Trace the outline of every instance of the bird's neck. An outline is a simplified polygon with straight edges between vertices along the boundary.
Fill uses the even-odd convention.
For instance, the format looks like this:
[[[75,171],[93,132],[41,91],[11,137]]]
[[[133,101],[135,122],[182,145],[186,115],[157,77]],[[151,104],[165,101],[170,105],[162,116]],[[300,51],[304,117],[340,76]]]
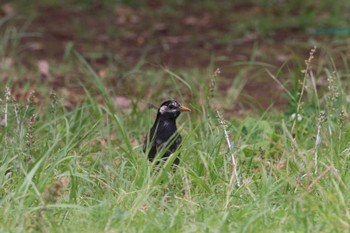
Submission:
[[[175,132],[177,129],[176,124],[176,120],[175,118],[171,118],[157,117],[157,118],[154,125],[156,129],[157,128],[159,130],[171,132]]]

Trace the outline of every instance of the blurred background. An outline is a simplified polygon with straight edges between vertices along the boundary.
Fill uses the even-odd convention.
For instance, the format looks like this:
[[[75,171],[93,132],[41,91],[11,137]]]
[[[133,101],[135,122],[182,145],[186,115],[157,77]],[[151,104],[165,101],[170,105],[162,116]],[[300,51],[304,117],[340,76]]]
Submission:
[[[221,72],[218,82],[218,92],[230,98],[222,103],[222,107],[228,111],[238,111],[250,109],[264,109],[272,105],[277,109],[288,109],[289,101],[280,84],[271,78],[272,74],[293,93],[297,93],[298,82],[303,76],[301,72],[305,67],[304,61],[308,59],[310,48],[317,47],[313,69],[318,78],[317,86],[326,87],[327,76],[324,72],[325,65],[330,69],[347,70],[349,65],[350,1],[332,0],[313,1],[309,0],[230,0],[215,1],[203,0],[186,1],[182,0],[65,0],[0,1],[0,31],[1,35],[0,74],[3,83],[10,86],[19,98],[25,97],[30,89],[35,89],[43,97],[47,96],[47,90],[54,90],[66,98],[66,106],[73,106],[79,102],[85,94],[80,84],[89,85],[74,58],[75,50],[87,61],[122,104],[127,104],[132,99],[145,99],[149,101],[178,96],[178,91],[171,90],[173,83],[166,81],[169,74],[175,73],[181,81],[190,85],[195,91],[200,82],[209,82],[216,68],[220,68]],[[181,98],[188,99],[194,94],[183,88]],[[345,73],[341,78],[349,77]]]

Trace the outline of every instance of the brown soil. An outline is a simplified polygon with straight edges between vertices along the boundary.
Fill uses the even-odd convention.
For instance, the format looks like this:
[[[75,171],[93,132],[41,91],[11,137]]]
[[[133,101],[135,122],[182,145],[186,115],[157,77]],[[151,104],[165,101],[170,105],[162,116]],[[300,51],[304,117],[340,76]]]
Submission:
[[[304,43],[301,47],[297,42],[307,40],[304,30],[293,28],[276,30],[270,35],[265,35],[250,33],[232,32],[241,26],[241,22],[247,20],[257,14],[263,14],[263,9],[248,4],[219,6],[220,11],[201,9],[190,4],[182,7],[175,7],[170,10],[162,10],[166,7],[158,1],[149,1],[147,6],[136,9],[124,6],[120,6],[110,10],[103,9],[98,6],[85,10],[73,6],[66,8],[41,7],[36,10],[37,15],[33,20],[28,31],[41,33],[39,37],[26,38],[24,42],[31,50],[29,58],[62,61],[67,44],[72,43],[77,50],[86,57],[96,69],[105,67],[112,56],[114,61],[118,66],[130,69],[143,57],[147,66],[155,67],[161,65],[173,69],[198,67],[207,69],[213,61],[215,67],[221,68],[223,79],[219,90],[225,92],[233,79],[245,65],[239,65],[240,62],[246,63],[252,60],[254,54],[254,64],[246,75],[247,82],[244,88],[244,94],[241,98],[264,109],[272,104],[278,108],[285,106],[286,100],[280,87],[269,76],[257,62],[272,64],[276,68],[269,68],[273,74],[282,66],[286,69],[293,67],[297,56],[302,61],[307,58],[309,49]]]

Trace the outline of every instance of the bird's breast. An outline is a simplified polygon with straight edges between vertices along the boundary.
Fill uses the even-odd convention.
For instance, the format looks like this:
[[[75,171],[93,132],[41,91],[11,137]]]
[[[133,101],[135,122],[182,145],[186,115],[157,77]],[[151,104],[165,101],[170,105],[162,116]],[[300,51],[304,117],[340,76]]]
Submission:
[[[166,121],[162,121],[164,122],[159,122],[158,127],[156,131],[156,138],[162,139],[164,141],[168,140],[169,138],[173,136],[173,134],[177,132],[177,129],[175,123]]]

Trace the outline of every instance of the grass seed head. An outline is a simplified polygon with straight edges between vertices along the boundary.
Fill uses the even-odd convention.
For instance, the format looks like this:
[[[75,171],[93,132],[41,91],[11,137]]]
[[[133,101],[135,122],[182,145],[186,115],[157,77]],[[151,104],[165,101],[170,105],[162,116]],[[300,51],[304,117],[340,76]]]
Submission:
[[[324,123],[326,119],[326,115],[325,111],[320,111],[318,118],[318,125],[322,125],[322,123]]]
[[[336,71],[333,71],[331,75],[329,76],[327,80],[328,80],[328,88],[330,96],[329,97],[329,103],[332,105],[336,102],[339,97],[340,94],[339,93],[337,85],[337,75]]]
[[[28,102],[28,105],[33,105],[34,104],[35,92],[34,90],[30,92],[27,102]]]
[[[55,92],[51,92],[49,97],[51,102],[50,105],[50,110],[48,110],[52,113],[54,113],[56,110],[56,108],[58,100],[57,94]]]
[[[309,54],[309,58],[306,60],[305,61],[306,68],[303,71],[302,69],[302,73],[307,73],[311,71],[312,67],[311,63],[314,58],[314,55],[316,51],[317,47],[315,46],[310,50]]]
[[[32,115],[29,121],[28,130],[26,134],[26,143],[27,147],[31,148],[34,143],[34,129],[35,119],[35,115]]]
[[[210,81],[209,88],[209,93],[207,98],[208,103],[208,107],[215,110],[216,109],[213,105],[213,101],[215,97],[216,90],[217,84],[217,79],[219,76],[221,72],[219,68],[218,67],[215,71],[213,76]]]
[[[339,124],[340,128],[344,128],[344,127],[346,120],[347,116],[346,115],[346,111],[344,107],[345,106],[343,106],[340,113],[339,120]]]

